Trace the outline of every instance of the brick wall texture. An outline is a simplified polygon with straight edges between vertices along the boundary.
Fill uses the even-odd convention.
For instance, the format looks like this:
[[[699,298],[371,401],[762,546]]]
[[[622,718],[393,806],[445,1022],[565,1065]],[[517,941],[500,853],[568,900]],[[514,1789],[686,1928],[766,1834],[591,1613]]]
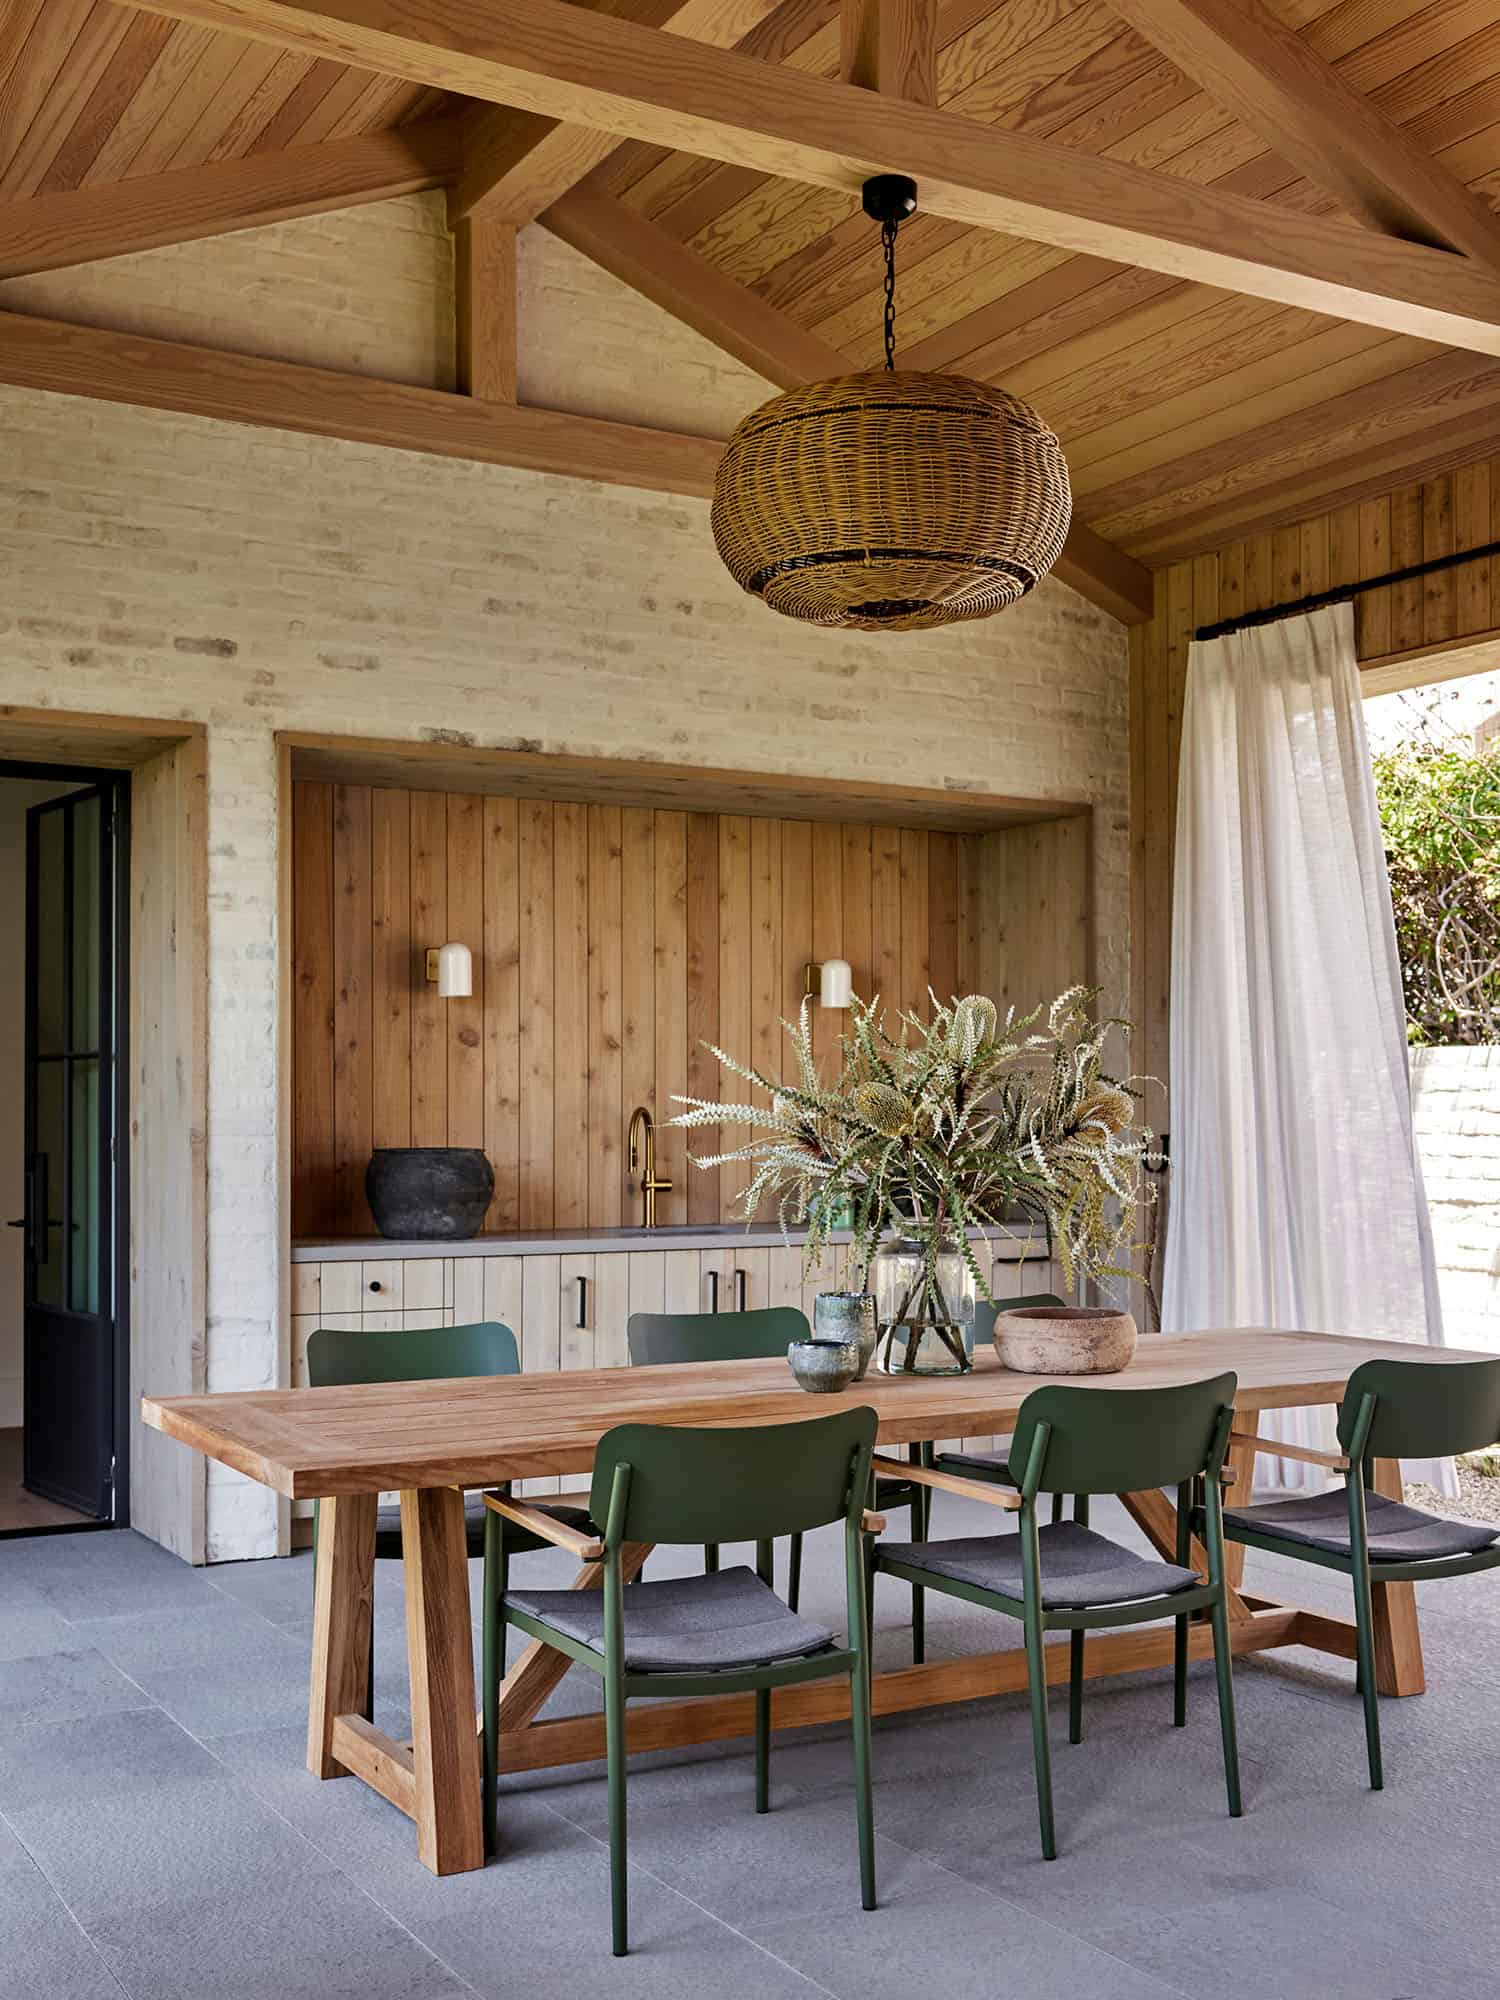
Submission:
[[[203,720],[209,730],[210,988],[208,1374],[212,1390],[267,1385],[278,1370],[275,1190],[278,932],[274,731],[284,727],[421,740],[456,735],[479,743],[1094,800],[1100,969],[1107,1007],[1123,1013],[1128,991],[1127,669],[1123,629],[1057,582],[994,622],[900,639],[828,635],[777,620],[740,595],[717,563],[702,502],[26,392],[0,391],[0,702]],[[451,259],[435,198],[416,198],[0,285],[0,306],[440,385],[451,380]],[[756,378],[538,232],[522,240],[522,381],[529,400],[718,434],[766,392]],[[272,1496],[213,1467],[207,1520],[211,1559],[264,1555],[275,1547]]]
[[[1500,1047],[1427,1047],[1410,1051],[1416,1132],[1432,1222],[1447,1344],[1500,1352]]]

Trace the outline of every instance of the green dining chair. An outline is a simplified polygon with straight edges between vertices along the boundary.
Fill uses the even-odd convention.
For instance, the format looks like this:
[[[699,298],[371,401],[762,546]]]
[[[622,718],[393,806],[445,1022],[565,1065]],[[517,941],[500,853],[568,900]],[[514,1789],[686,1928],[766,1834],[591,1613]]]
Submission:
[[[1493,1446],[1500,1438],[1500,1359],[1448,1363],[1436,1358],[1417,1360],[1380,1359],[1362,1363],[1349,1378],[1338,1416],[1338,1456],[1236,1434],[1236,1440],[1273,1455],[1316,1462],[1344,1474],[1344,1487],[1225,1510],[1225,1536],[1248,1547],[1335,1571],[1351,1578],[1356,1622],[1356,1685],[1363,1703],[1370,1788],[1383,1790],[1383,1765],[1375,1658],[1372,1585],[1464,1575],[1500,1566],[1500,1529],[1437,1515],[1372,1490],[1376,1459],[1439,1458]]]
[[[376,1331],[317,1328],[307,1338],[307,1363],[310,1386],[320,1387],[513,1375],[521,1373],[516,1337],[510,1328],[496,1321],[449,1327]],[[403,1549],[399,1504],[378,1508],[375,1552],[377,1560],[401,1560]],[[464,1496],[468,1555],[478,1557],[484,1553],[486,1513],[480,1494]],[[594,1532],[587,1509],[567,1502],[537,1501],[536,1507],[582,1532]],[[546,1546],[539,1537],[524,1538],[518,1531],[511,1545],[512,1555]],[[373,1718],[373,1644],[364,1715]],[[319,1503],[314,1501],[314,1551],[317,1541]],[[503,1675],[503,1633],[500,1638]],[[487,1646],[494,1636],[486,1630]]]
[[[1242,1814],[1227,1608],[1220,1476],[1229,1439],[1237,1377],[1228,1372],[1204,1382],[1132,1392],[1051,1383],[1032,1392],[1022,1406],[1011,1443],[1009,1466],[1018,1494],[976,1481],[974,1495],[1019,1514],[1019,1532],[904,1545],[878,1543],[875,1560],[881,1570],[1017,1619],[1024,1626],[1042,1853],[1049,1860],[1056,1857],[1044,1648],[1047,1630],[1070,1632],[1069,1741],[1081,1742],[1085,1631],[1174,1619],[1174,1725],[1185,1725],[1189,1617],[1206,1608],[1211,1616],[1228,1805],[1232,1817]],[[1122,1493],[1173,1485],[1179,1489],[1176,1563],[1140,1555],[1075,1520],[1037,1526],[1039,1495]],[[1206,1581],[1189,1566],[1196,1487],[1202,1487],[1201,1520],[1209,1567]]]
[[[858,1407],[804,1422],[762,1427],[708,1428],[625,1424],[605,1433],[596,1450],[589,1509],[605,1528],[592,1551],[566,1537],[574,1552],[603,1562],[601,1590],[512,1590],[506,1572],[513,1533],[561,1539],[567,1534],[527,1505],[493,1495],[487,1503],[486,1604],[504,1621],[600,1676],[604,1684],[613,1952],[622,1956],[628,1949],[626,1854],[626,1704],[630,1698],[755,1693],[755,1811],[768,1812],[771,1689],[846,1674],[850,1680],[858,1842],[863,1907],[875,1908],[868,1620],[864,1587],[864,1510],[876,1424],[874,1410]],[[842,1642],[828,1628],[793,1611],[772,1588],[772,1539],[836,1522],[844,1524],[847,1635]],[[755,1542],[757,1565],[622,1586],[628,1545],[698,1543],[706,1528],[715,1542]],[[488,1851],[497,1845],[499,1680],[487,1671],[484,1681],[484,1824]]]
[[[963,1477],[987,1481],[1014,1488],[1008,1467],[1009,1441],[998,1450],[935,1452],[928,1448],[922,1463]],[[990,1345],[996,1316],[1006,1311],[1063,1306],[1066,1302],[1054,1293],[1018,1296],[976,1303],[974,1323],[975,1347]],[[1074,1518],[1086,1525],[1088,1520],[1088,1495],[1074,1495]],[[1064,1495],[1054,1494],[1051,1517],[1054,1523],[1062,1518]]]
[[[785,1358],[789,1344],[812,1337],[806,1314],[794,1307],[770,1307],[731,1313],[632,1313],[627,1321],[627,1339],[631,1365],[664,1365],[738,1359]],[[925,1531],[924,1492],[907,1480],[880,1480],[874,1505],[882,1514],[903,1506],[911,1508],[914,1528],[919,1535]],[[793,1611],[800,1607],[803,1543],[801,1533],[791,1536],[787,1600]],[[913,1592],[913,1659],[920,1664],[925,1653],[921,1594]],[[719,1549],[710,1543],[705,1546],[705,1564],[710,1574],[719,1567]],[[873,1569],[867,1577],[867,1588],[873,1587]],[[915,1462],[920,1447],[912,1446],[911,1454]]]

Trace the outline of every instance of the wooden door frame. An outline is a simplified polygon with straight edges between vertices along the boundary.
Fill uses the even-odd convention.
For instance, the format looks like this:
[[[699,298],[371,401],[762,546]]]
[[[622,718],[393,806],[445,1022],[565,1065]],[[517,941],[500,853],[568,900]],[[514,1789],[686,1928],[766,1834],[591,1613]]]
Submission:
[[[123,991],[121,1047],[137,1111],[156,1081],[181,1107],[177,1119],[131,1117],[124,1184],[137,1192],[120,1217],[120,1294],[126,1322],[136,1332],[117,1392],[118,1446],[128,1467],[131,1523],[190,1562],[205,1561],[206,1469],[200,1460],[179,1460],[137,1421],[142,1366],[150,1366],[153,1391],[166,1374],[190,1394],[206,1388],[205,1321],[207,1266],[207,891],[206,730],[199,723],[24,707],[0,704],[0,763],[36,769],[130,774],[130,830],[118,856],[127,927],[115,970]],[[151,1256],[136,1256],[134,1230],[144,1218],[154,1159],[164,1143],[171,1155],[172,1233],[153,1237]],[[171,960],[168,966],[144,913],[163,918]],[[167,965],[155,1006],[143,994],[145,976]],[[148,1357],[150,1330],[166,1326],[166,1352]],[[144,822],[136,807],[143,792],[162,808]],[[164,1311],[161,1301],[170,1294],[178,1310]],[[161,902],[163,883],[169,887],[170,905]]]

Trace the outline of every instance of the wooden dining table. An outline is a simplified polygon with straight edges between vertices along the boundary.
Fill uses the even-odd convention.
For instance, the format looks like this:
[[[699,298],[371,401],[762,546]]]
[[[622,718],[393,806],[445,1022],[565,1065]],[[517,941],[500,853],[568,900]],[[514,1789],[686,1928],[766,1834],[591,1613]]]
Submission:
[[[484,1865],[464,1490],[589,1471],[600,1436],[622,1421],[709,1426],[807,1421],[848,1403],[873,1407],[885,1445],[1008,1432],[1028,1394],[1049,1378],[1013,1373],[981,1351],[970,1374],[942,1377],[871,1375],[836,1399],[800,1392],[780,1359],[143,1399],[143,1421],[289,1498],[320,1500],[307,1764],[320,1779],[356,1775],[416,1822],[419,1858],[439,1875]],[[1129,1422],[1130,1392],[1237,1371],[1237,1429],[1253,1431],[1260,1411],[1338,1403],[1352,1369],[1369,1358],[1427,1359],[1434,1367],[1475,1355],[1336,1335],[1229,1328],[1145,1339],[1128,1370],[1092,1383],[1120,1400],[1120,1421]],[[533,1642],[508,1672],[500,1699],[500,1770],[517,1773],[603,1757],[603,1713],[538,1719],[569,1663],[562,1654]],[[411,1742],[396,1741],[363,1716],[371,1641],[377,1499],[389,1490],[400,1491],[412,1718]],[[874,1712],[887,1714],[1025,1689],[1025,1650],[1015,1647],[876,1674]],[[1229,1549],[1231,1638],[1237,1654],[1298,1645],[1353,1660],[1356,1634],[1351,1620],[1243,1590],[1243,1549]],[[751,1734],[753,1697],[732,1694],[634,1705],[627,1738],[633,1752]],[[1407,1584],[1375,1585],[1378,1686],[1387,1695],[1420,1693],[1424,1674],[1414,1592]],[[1088,1635],[1084,1671],[1094,1677],[1170,1665],[1174,1633],[1168,1624]],[[848,1683],[830,1680],[776,1691],[772,1724],[785,1729],[847,1717]],[[1176,1511],[1162,1491],[1120,1496],[1143,1532],[1169,1560],[1176,1549]],[[1237,1445],[1230,1454],[1230,1504],[1248,1504],[1253,1448]],[[1400,1496],[1400,1466],[1378,1463],[1378,1490]],[[1048,1680],[1067,1677],[1067,1648],[1049,1649]],[[1210,1653],[1209,1627],[1193,1626],[1191,1656]],[[586,1562],[574,1587],[598,1587],[602,1567]],[[629,1552],[635,1569],[648,1551]]]

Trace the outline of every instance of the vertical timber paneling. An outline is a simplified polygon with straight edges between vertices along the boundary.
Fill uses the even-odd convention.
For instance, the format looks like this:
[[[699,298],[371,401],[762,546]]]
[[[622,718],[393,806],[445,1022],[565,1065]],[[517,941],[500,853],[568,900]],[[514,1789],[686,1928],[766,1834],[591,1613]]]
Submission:
[[[627,1171],[626,1126],[637,1104],[658,1119],[657,1169],[674,1184],[657,1205],[663,1224],[730,1220],[750,1175],[744,1165],[701,1170],[690,1162],[688,1135],[668,1127],[677,1095],[739,1094],[703,1045],[715,1042],[774,1074],[787,1067],[783,1020],[796,1020],[810,962],[848,958],[858,993],[881,992],[887,1009],[927,1010],[929,983],[941,998],[978,988],[1027,1008],[1089,974],[1088,816],[972,836],[867,824],[806,821],[298,782],[293,787],[294,1234],[315,1237],[369,1232],[362,1173],[372,1145],[483,1145],[496,1170],[487,1230],[628,1226],[640,1218],[640,1196]],[[453,938],[474,954],[473,996],[442,1001],[425,978],[425,950]],[[819,1066],[835,1063],[843,1019],[813,1008]],[[690,1149],[705,1156],[744,1142],[745,1128],[704,1129]]]

